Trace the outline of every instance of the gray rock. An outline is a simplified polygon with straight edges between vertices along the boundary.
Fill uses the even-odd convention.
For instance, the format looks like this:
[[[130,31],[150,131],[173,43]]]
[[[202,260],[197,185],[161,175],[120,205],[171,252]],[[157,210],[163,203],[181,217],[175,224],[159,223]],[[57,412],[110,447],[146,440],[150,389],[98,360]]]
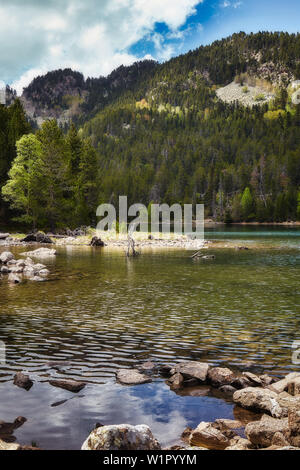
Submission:
[[[103,426],[93,431],[83,445],[81,449],[89,451],[94,450],[103,451],[148,450],[148,451],[161,449],[160,445],[153,435],[149,427],[145,425],[134,426],[126,424],[122,425]]]
[[[138,370],[132,369],[123,369],[118,371],[117,370],[116,375],[118,382],[124,385],[137,385],[144,384],[152,382],[152,380],[150,377],[140,373]]]
[[[0,262],[4,263],[2,264],[6,264],[10,261],[14,259],[14,255],[10,252],[2,252],[0,256]]]

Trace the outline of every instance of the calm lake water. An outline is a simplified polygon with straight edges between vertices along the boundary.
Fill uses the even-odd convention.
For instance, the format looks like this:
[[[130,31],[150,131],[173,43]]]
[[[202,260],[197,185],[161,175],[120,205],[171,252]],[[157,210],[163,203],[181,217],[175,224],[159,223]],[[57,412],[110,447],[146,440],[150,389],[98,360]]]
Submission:
[[[20,414],[29,420],[14,434],[20,443],[29,444],[33,441],[44,449],[79,449],[96,422],[104,424],[148,424],[163,445],[176,443],[186,426],[196,426],[201,421],[222,417],[233,418],[235,411],[232,404],[216,396],[206,389],[191,390],[184,396],[175,395],[159,376],[150,384],[137,387],[123,387],[115,383],[115,372],[117,368],[131,367],[149,360],[161,363],[173,363],[183,359],[202,360],[214,365],[225,365],[242,370],[246,362],[253,361],[258,371],[279,375],[294,370],[300,370],[300,366],[292,364],[292,342],[300,339],[300,232],[299,228],[239,227],[209,229],[206,234],[207,239],[225,240],[228,247],[211,250],[216,256],[216,261],[190,260],[190,252],[182,250],[146,251],[138,259],[127,259],[122,251],[98,250],[82,247],[60,248],[56,259],[48,262],[52,275],[47,283],[25,283],[19,286],[9,286],[4,280],[0,285],[0,339],[6,343],[7,364],[0,365],[0,420],[12,422]],[[88,385],[78,396],[51,386],[46,382],[51,377],[69,377],[86,381]],[[29,393],[12,385],[12,378],[17,370],[28,370],[36,382]],[[230,248],[230,243],[238,241],[252,249],[248,251],[237,251]],[[48,361],[69,361],[60,372],[51,368]],[[14,249],[16,255],[22,250]]]

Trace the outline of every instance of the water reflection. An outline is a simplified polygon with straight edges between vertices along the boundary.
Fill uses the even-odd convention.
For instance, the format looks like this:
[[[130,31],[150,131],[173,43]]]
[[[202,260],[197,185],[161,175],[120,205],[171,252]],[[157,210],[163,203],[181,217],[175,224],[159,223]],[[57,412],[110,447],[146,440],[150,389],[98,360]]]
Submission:
[[[238,252],[230,249],[215,250],[216,261],[207,263],[201,261],[194,264],[186,251],[174,251],[146,253],[136,260],[127,260],[123,252],[91,250],[87,248],[60,249],[58,257],[50,261],[51,283],[26,283],[10,288],[4,280],[0,285],[0,339],[5,342],[7,350],[7,364],[0,367],[0,419],[10,421],[23,414],[29,421],[16,432],[22,442],[36,441],[45,448],[68,445],[78,449],[95,422],[112,423],[129,422],[133,424],[149,423],[165,444],[178,437],[187,424],[197,425],[201,419],[210,419],[232,414],[232,406],[215,397],[199,396],[177,396],[161,382],[137,388],[125,389],[114,384],[115,369],[122,367],[129,367],[148,360],[173,363],[182,359],[202,360],[214,365],[222,364],[242,369],[247,361],[252,361],[263,371],[280,374],[300,368],[291,363],[292,342],[300,339],[300,310],[299,306],[300,284],[300,262],[299,243],[296,236],[291,240],[284,236],[273,237],[271,247],[269,241],[271,237],[260,236],[264,249]],[[71,400],[68,392],[54,389],[45,383],[51,377],[68,377],[84,379],[90,385],[83,391],[84,398],[77,397]],[[17,370],[28,370],[37,382],[28,394],[12,385],[11,379]],[[62,368],[55,368],[48,362],[69,361]],[[251,242],[257,235],[251,237],[247,234],[247,241]],[[50,406],[64,401],[60,406]]]

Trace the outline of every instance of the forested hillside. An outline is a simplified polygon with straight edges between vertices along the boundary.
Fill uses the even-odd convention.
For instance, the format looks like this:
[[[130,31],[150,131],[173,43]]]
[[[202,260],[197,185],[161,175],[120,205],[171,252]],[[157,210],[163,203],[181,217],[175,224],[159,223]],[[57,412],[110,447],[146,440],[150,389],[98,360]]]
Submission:
[[[39,171],[51,161],[53,171],[44,176],[43,188],[57,187],[54,206],[50,209],[46,203],[47,191],[26,199],[26,210],[23,202],[17,201],[14,170],[2,194],[20,219],[44,227],[51,218],[51,226],[67,224],[71,226],[92,222],[97,203],[116,202],[119,195],[128,195],[130,203],[140,202],[148,205],[152,202],[206,203],[206,216],[228,222],[251,221],[283,221],[300,219],[300,106],[295,95],[300,74],[300,36],[283,33],[261,33],[248,35],[240,33],[161,64],[149,61],[118,69],[106,78],[84,80],[80,74],[70,71],[57,71],[38,78],[25,90],[23,96],[41,114],[58,117],[67,112],[72,116],[77,128],[59,130],[55,123],[43,125],[35,136],[38,142],[28,141],[32,161],[37,160]],[[226,103],[218,98],[217,91],[232,82],[237,84],[245,95],[252,89],[261,91],[254,98],[254,104],[247,107],[238,102]],[[15,154],[14,149],[1,157],[3,183]],[[19,145],[17,165],[22,161],[24,170],[24,150]],[[10,134],[6,125],[0,129],[6,140]],[[0,111],[10,115],[17,104]],[[11,146],[21,136],[22,132],[9,139]],[[47,154],[47,147],[55,150]],[[31,182],[34,188],[38,179]]]

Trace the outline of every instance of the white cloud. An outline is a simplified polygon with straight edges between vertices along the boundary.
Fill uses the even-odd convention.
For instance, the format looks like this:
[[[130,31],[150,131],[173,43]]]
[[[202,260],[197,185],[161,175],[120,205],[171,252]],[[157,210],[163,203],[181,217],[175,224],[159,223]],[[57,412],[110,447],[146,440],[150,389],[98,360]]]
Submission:
[[[26,86],[36,74],[59,68],[71,67],[80,71],[86,76],[107,75],[116,67],[122,64],[128,65],[137,60],[136,56],[130,53],[130,47],[140,40],[150,36],[155,45],[155,57],[160,60],[167,60],[174,52],[174,47],[170,43],[171,39],[177,40],[183,37],[183,32],[179,30],[185,23],[188,17],[195,13],[195,6],[204,0],[114,0],[68,0],[26,0],[1,0],[0,13],[0,43],[5,46],[0,49],[0,79],[11,82],[18,92],[22,92],[22,87]],[[171,32],[169,39],[154,33],[155,23],[166,23]]]

